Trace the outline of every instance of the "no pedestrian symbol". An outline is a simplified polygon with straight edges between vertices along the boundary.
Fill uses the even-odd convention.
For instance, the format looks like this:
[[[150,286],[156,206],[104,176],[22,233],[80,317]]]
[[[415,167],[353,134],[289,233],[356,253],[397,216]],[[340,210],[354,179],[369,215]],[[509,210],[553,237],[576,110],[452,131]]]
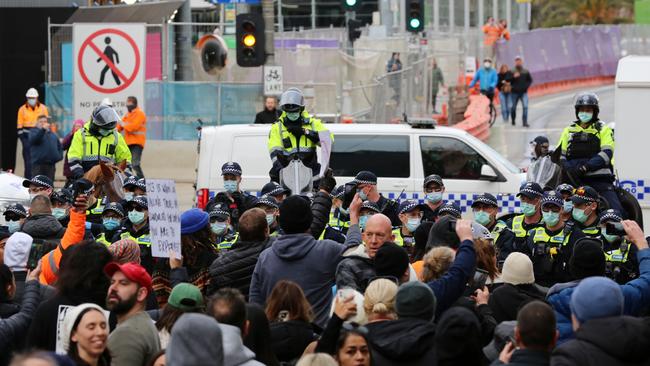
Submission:
[[[137,45],[133,38],[126,33],[118,29],[110,28],[99,30],[89,35],[83,42],[79,50],[77,62],[79,74],[83,80],[89,87],[98,92],[109,94],[118,92],[130,86],[136,78],[140,69],[141,56]],[[84,66],[84,55],[89,52],[99,65],[103,65],[99,72],[87,72]],[[129,63],[134,65],[128,68],[120,65],[120,61],[127,59],[135,61]],[[129,45],[120,49],[114,46],[116,40],[121,38],[124,41],[116,43]]]

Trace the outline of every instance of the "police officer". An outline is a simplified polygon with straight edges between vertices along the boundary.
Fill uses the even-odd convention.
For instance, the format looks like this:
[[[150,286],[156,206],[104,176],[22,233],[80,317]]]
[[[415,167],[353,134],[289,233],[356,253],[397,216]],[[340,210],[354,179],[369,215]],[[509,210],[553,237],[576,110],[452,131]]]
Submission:
[[[405,200],[399,203],[398,216],[402,225],[393,230],[394,242],[398,245],[404,247],[409,255],[409,258],[412,259],[415,252],[415,232],[421,224],[423,213],[423,206],[418,201],[412,200]]]
[[[517,196],[520,200],[522,213],[513,217],[507,224],[509,230],[513,232],[514,236],[512,247],[516,250],[521,250],[525,245],[529,231],[539,226],[542,220],[542,216],[540,208],[540,201],[544,194],[542,189],[539,184],[532,182],[528,182],[522,186]]]
[[[205,211],[210,213],[218,203],[228,208],[229,216],[235,229],[237,228],[238,220],[242,213],[255,206],[258,199],[247,192],[241,190],[240,186],[241,182],[242,168],[237,162],[228,162],[222,165],[222,174],[224,185],[224,191],[218,193],[210,200],[206,206]]]
[[[571,199],[573,204],[571,225],[575,226],[575,228],[582,231],[587,236],[595,239],[600,238],[600,228],[598,220],[599,200],[599,194],[594,188],[587,186],[582,186],[574,190],[574,193]]]
[[[287,196],[288,191],[281,186],[281,185],[276,182],[269,182],[262,187],[261,194],[263,196],[267,195],[273,197],[277,202],[279,206],[282,202]]]
[[[50,197],[53,191],[53,184],[52,180],[48,177],[44,175],[36,175],[31,179],[27,180],[27,179],[22,182],[23,187],[27,188],[30,196],[30,202],[34,197],[38,195],[42,195]]]
[[[600,195],[604,197],[612,208],[624,213],[623,208],[613,187],[614,178],[612,161],[614,152],[614,138],[612,129],[599,119],[599,101],[597,95],[593,93],[581,93],[575,100],[575,113],[577,120],[572,124],[564,129],[560,138],[561,158],[561,164],[570,183],[588,185],[594,188]]]
[[[375,203],[381,213],[385,215],[390,219],[393,226],[398,226],[402,224],[398,217],[398,206],[397,202],[386,198],[377,191],[377,176],[373,173],[369,171],[360,171],[355,177],[354,182],[357,187],[357,192],[362,201],[369,201]]]
[[[238,238],[238,233],[233,228],[231,221],[231,215],[228,206],[221,204],[217,204],[209,213],[209,215],[211,230],[215,235],[216,248],[220,250],[229,250]]]
[[[124,229],[122,223],[125,217],[124,207],[119,203],[113,202],[106,205],[102,214],[102,223],[103,231],[96,237],[96,241],[106,245],[107,246],[111,244],[119,231]]]
[[[135,195],[135,190],[137,183],[138,180],[136,176],[129,176],[123,181],[123,185],[122,188],[124,197],[122,201],[120,202],[123,206],[124,205],[133,198],[136,194]]]
[[[563,183],[556,187],[556,191],[561,195],[564,202],[563,205],[562,215],[562,219],[565,221],[571,218],[573,207],[573,203],[571,199],[574,191],[574,187],[567,183]]]
[[[3,214],[4,216],[7,231],[11,234],[20,231],[21,228],[24,222],[27,217],[27,212],[24,206],[20,204],[16,203],[11,205],[6,208]]]
[[[423,222],[436,222],[439,214],[439,209],[444,205],[443,196],[445,191],[445,187],[442,179],[439,175],[431,174],[424,179],[423,187],[424,193]]]
[[[131,161],[131,154],[127,145],[122,135],[117,132],[115,128],[120,119],[117,113],[113,108],[106,106],[99,106],[93,110],[90,122],[88,122],[74,134],[68,153],[68,159],[73,178],[77,179],[83,176],[83,174],[96,165],[101,161],[118,164],[125,162],[130,169]]]
[[[509,254],[515,251],[514,244],[514,234],[503,220],[498,220],[497,217],[499,210],[498,202],[495,196],[489,193],[483,193],[475,198],[471,205],[474,221],[488,229],[492,235],[494,243],[497,249],[497,263],[501,268],[503,263]]]
[[[544,224],[529,231],[525,252],[532,258],[536,283],[542,286],[549,287],[556,283],[570,281],[568,264],[573,251],[574,243],[584,236],[580,230],[565,230],[565,223],[561,218],[563,207],[563,201],[560,193],[550,190],[541,200],[541,207]]]
[[[60,189],[53,192],[50,198],[52,206],[52,215],[60,222],[63,227],[67,227],[69,220],[69,211],[72,206],[73,198],[71,192],[67,189]]]
[[[622,230],[622,215],[617,211],[613,209],[609,209],[601,213],[599,220],[601,231],[601,236],[604,246],[606,265],[606,276],[612,279],[622,285],[639,276],[639,268],[636,256],[638,249],[621,233],[608,233],[607,224],[615,225]]]
[[[371,201],[364,201],[361,206],[359,210],[359,225],[361,230],[363,231],[369,218],[374,215],[381,212],[377,204]]]
[[[268,148],[273,165],[269,173],[271,180],[279,182],[279,173],[281,169],[287,166],[294,156],[299,158],[305,166],[311,168],[314,176],[319,175],[320,165],[317,160],[316,148],[320,143],[319,132],[327,131],[326,127],[320,120],[313,117],[305,111],[304,95],[298,88],[290,88],[282,94],[280,101],[281,114],[277,122],[272,125],[269,135]]]
[[[347,209],[343,208],[345,189],[345,185],[340,185],[333,190],[331,194],[332,196],[332,209],[330,214],[330,218],[328,226],[333,228],[339,231],[344,234],[346,234],[349,227],[350,216],[349,213],[349,206]]]
[[[441,218],[447,216],[451,216],[457,220],[462,218],[462,214],[460,206],[455,202],[446,202],[439,208],[438,212],[438,216],[436,219],[436,221]],[[426,207],[425,210],[426,212]]]
[[[123,226],[112,240],[114,242],[123,239],[131,239],[139,245],[141,258],[141,265],[150,273],[152,273],[155,263],[152,253],[151,246],[151,239],[149,229],[148,204],[146,196],[135,196],[132,200],[128,202],[125,208],[127,215],[127,219],[123,221]]]
[[[279,205],[277,201],[271,196],[263,196],[259,198],[255,207],[257,207],[265,211],[266,219],[267,223],[269,227],[270,236],[277,236],[279,233],[279,225],[278,221],[279,211]]]

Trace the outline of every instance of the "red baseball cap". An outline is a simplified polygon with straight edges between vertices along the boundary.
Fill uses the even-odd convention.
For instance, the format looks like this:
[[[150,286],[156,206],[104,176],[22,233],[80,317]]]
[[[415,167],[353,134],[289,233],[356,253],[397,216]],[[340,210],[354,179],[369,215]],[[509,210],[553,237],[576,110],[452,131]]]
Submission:
[[[148,272],[141,265],[131,262],[120,265],[119,263],[115,262],[109,262],[104,268],[104,272],[107,276],[111,277],[118,271],[122,272],[130,281],[135,282],[151,291],[152,285],[152,279]]]

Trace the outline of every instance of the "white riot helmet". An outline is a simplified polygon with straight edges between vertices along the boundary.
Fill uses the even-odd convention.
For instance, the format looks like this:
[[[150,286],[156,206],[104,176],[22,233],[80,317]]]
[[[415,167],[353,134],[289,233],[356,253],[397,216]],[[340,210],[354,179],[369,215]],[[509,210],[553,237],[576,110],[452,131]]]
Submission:
[[[113,107],[113,104],[110,98],[106,97],[101,101],[100,105],[105,106]]]
[[[96,135],[99,134],[103,136],[106,136],[111,133],[116,126],[120,122],[120,118],[117,113],[113,108],[104,105],[100,105],[94,109],[91,118],[91,132]]]
[[[34,88],[29,88],[27,92],[26,93],[26,98],[38,98],[39,96],[39,95],[38,91]]]
[[[286,90],[282,95],[280,99],[280,107],[283,111],[288,112],[301,112],[304,108],[304,97],[302,91],[297,88],[293,87]]]

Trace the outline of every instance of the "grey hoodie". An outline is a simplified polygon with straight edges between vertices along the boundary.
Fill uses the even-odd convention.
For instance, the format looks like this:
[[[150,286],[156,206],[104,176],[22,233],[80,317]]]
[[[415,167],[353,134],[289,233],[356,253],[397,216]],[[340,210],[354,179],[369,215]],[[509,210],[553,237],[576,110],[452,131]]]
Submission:
[[[223,324],[219,324],[222,333],[224,358],[224,366],[263,366],[263,364],[255,360],[256,354],[243,345],[240,329],[234,326]]]
[[[219,323],[213,318],[204,314],[192,313],[188,313],[181,316],[175,324],[172,330],[170,343],[166,351],[166,364],[169,366],[204,366],[209,365],[220,366],[224,365],[224,351],[222,342],[226,343],[226,337],[222,336],[222,332]]]
[[[30,235],[35,239],[57,239],[61,238],[65,232],[65,229],[55,217],[49,214],[37,214],[26,218],[20,230],[20,231]]]

